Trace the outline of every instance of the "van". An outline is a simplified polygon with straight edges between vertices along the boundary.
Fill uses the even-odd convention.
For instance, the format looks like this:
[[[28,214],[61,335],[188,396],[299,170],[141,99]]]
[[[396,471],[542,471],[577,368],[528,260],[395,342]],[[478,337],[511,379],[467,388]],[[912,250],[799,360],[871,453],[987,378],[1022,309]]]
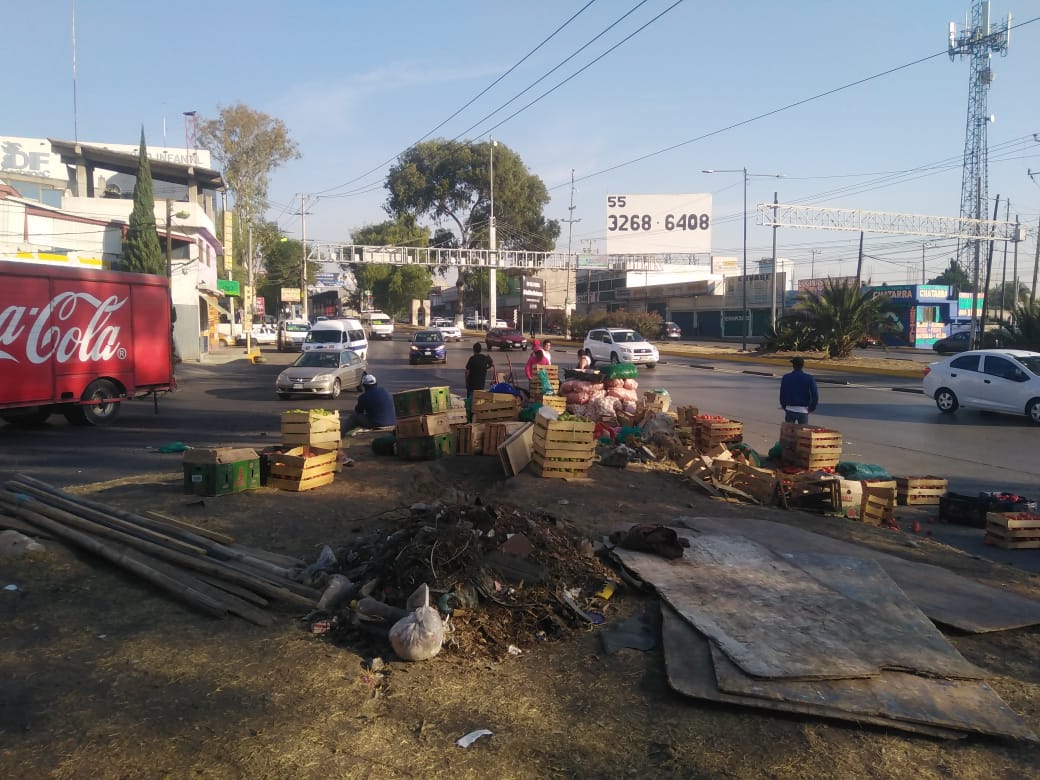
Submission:
[[[367,359],[368,341],[362,324],[359,319],[346,318],[342,319],[330,319],[317,322],[310,328],[302,346],[303,351],[336,351],[346,349],[352,350],[363,359]]]
[[[392,319],[387,315],[380,311],[368,311],[361,314],[360,320],[370,339],[381,339],[392,340],[394,331],[394,325]]]
[[[300,319],[283,319],[278,322],[276,339],[278,351],[292,350],[294,351],[301,350],[310,327],[309,321]]]

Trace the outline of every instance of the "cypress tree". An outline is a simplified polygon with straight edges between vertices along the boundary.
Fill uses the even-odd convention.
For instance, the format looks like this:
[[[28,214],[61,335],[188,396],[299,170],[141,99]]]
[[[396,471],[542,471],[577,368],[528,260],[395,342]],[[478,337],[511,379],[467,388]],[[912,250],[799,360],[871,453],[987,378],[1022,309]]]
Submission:
[[[147,156],[144,131],[142,125],[137,175],[133,193],[133,206],[129,221],[127,234],[122,246],[124,269],[128,271],[161,275],[166,275],[166,261],[160,245],[155,216],[153,186],[149,160]]]

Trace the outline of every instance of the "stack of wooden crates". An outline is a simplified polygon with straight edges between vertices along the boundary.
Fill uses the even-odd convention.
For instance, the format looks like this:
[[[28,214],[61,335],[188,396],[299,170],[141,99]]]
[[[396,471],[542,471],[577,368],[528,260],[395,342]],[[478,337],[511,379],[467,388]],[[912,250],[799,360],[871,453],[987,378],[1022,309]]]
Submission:
[[[810,471],[835,467],[840,460],[842,449],[842,438],[840,432],[820,427],[784,422],[781,426],[780,440],[782,462],[787,465]]]
[[[397,419],[396,444],[398,456],[412,460],[429,460],[452,454],[455,449],[455,434],[452,427],[466,423],[465,409],[452,409],[449,386],[437,386],[399,392],[392,395]]]
[[[546,415],[538,414],[535,418],[535,425],[533,433],[533,449],[531,466],[535,474],[542,477],[565,478],[584,478],[595,457],[595,422],[549,419]]]
[[[271,466],[267,483],[269,487],[292,491],[304,491],[332,483],[339,464],[339,452],[341,444],[340,418],[338,411],[314,410],[294,410],[281,413],[281,436],[283,445],[289,449],[283,453],[277,453],[271,456]]]
[[[552,408],[561,413],[566,412],[566,399],[559,394],[560,385],[558,365],[541,365],[536,368],[535,374],[530,381],[529,389],[531,402]],[[551,394],[546,394],[543,389],[543,385],[540,376],[543,372],[552,390]]]
[[[697,448],[702,452],[706,452],[720,444],[741,443],[743,433],[743,422],[709,415],[696,415],[695,420],[694,436]]]

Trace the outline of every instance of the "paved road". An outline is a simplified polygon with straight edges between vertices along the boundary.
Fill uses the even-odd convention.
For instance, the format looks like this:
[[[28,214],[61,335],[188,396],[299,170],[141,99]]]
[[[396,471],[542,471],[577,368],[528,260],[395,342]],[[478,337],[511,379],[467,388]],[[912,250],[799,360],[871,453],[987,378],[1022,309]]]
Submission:
[[[60,486],[96,482],[134,474],[180,470],[180,455],[157,453],[158,447],[178,440],[196,446],[234,445],[261,446],[278,441],[279,413],[286,408],[354,408],[355,394],[347,391],[336,403],[322,398],[279,402],[272,391],[276,374],[296,356],[265,350],[266,363],[251,365],[238,350],[225,350],[219,358],[205,364],[183,365],[177,372],[181,390],[162,400],[158,416],[148,401],[127,402],[118,421],[109,428],[77,428],[55,415],[44,428],[28,431],[0,425],[0,479],[22,470]],[[937,475],[949,478],[951,491],[968,494],[992,490],[1007,490],[1036,498],[1040,490],[1040,463],[1036,456],[1037,430],[1023,419],[963,411],[952,417],[940,416],[931,401],[920,395],[901,391],[917,389],[917,380],[867,375],[843,376],[834,372],[816,372],[821,381],[822,404],[811,422],[841,430],[845,443],[844,459],[880,464],[896,475]],[[642,388],[666,387],[676,405],[695,405],[702,411],[744,421],[746,442],[765,452],[777,441],[782,414],[777,402],[780,368],[672,357],[654,369],[641,371]],[[394,342],[374,342],[370,348],[370,369],[391,392],[431,385],[451,385],[456,392],[462,391],[464,365],[473,348],[471,338],[450,345],[447,365],[407,365],[407,343],[400,333]],[[936,536],[993,558],[990,548],[982,549],[978,530],[935,526]],[[492,353],[500,371],[510,364],[520,378],[527,352],[503,353]],[[555,351],[555,362],[566,367],[576,362],[572,348]],[[1040,552],[1014,551],[1009,560],[1021,564],[1026,556],[1040,562]]]

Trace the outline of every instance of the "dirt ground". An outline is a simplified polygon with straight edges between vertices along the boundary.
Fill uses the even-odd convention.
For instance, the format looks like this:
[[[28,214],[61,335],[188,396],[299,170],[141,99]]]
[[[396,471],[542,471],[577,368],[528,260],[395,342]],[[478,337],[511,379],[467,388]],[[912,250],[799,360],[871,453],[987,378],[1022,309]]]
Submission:
[[[839,722],[699,702],[671,692],[659,649],[604,654],[597,627],[577,628],[561,641],[520,641],[521,655],[473,657],[447,649],[433,660],[413,664],[395,660],[388,643],[312,635],[292,610],[281,611],[276,626],[264,629],[234,618],[218,620],[194,612],[89,556],[45,539],[46,552],[26,559],[0,559],[3,583],[19,587],[2,593],[0,636],[0,764],[5,778],[438,778],[673,778],[816,778],[820,777],[1031,778],[1040,775],[1037,747],[978,738],[950,742]],[[266,489],[200,501],[182,492],[178,455],[170,455],[169,471],[81,489],[97,500],[135,511],[151,509],[229,534],[244,544],[314,560],[324,543],[341,548],[386,522],[386,512],[420,502],[481,500],[555,517],[557,527],[595,538],[637,522],[666,522],[682,514],[730,517],[736,530],[744,517],[764,517],[871,545],[1040,598],[1037,580],[1017,570],[980,561],[919,536],[866,527],[856,522],[710,500],[669,473],[593,467],[588,480],[568,482],[523,475],[504,481],[497,458],[474,456],[415,463],[373,456],[367,434],[347,441],[355,463],[330,486],[303,495]],[[967,659],[994,674],[991,685],[1034,731],[1040,731],[1040,629],[948,637]],[[603,610],[608,624],[636,613],[659,614],[656,599],[622,586]],[[482,727],[495,733],[462,750],[454,740]],[[386,665],[371,668],[377,653]]]

